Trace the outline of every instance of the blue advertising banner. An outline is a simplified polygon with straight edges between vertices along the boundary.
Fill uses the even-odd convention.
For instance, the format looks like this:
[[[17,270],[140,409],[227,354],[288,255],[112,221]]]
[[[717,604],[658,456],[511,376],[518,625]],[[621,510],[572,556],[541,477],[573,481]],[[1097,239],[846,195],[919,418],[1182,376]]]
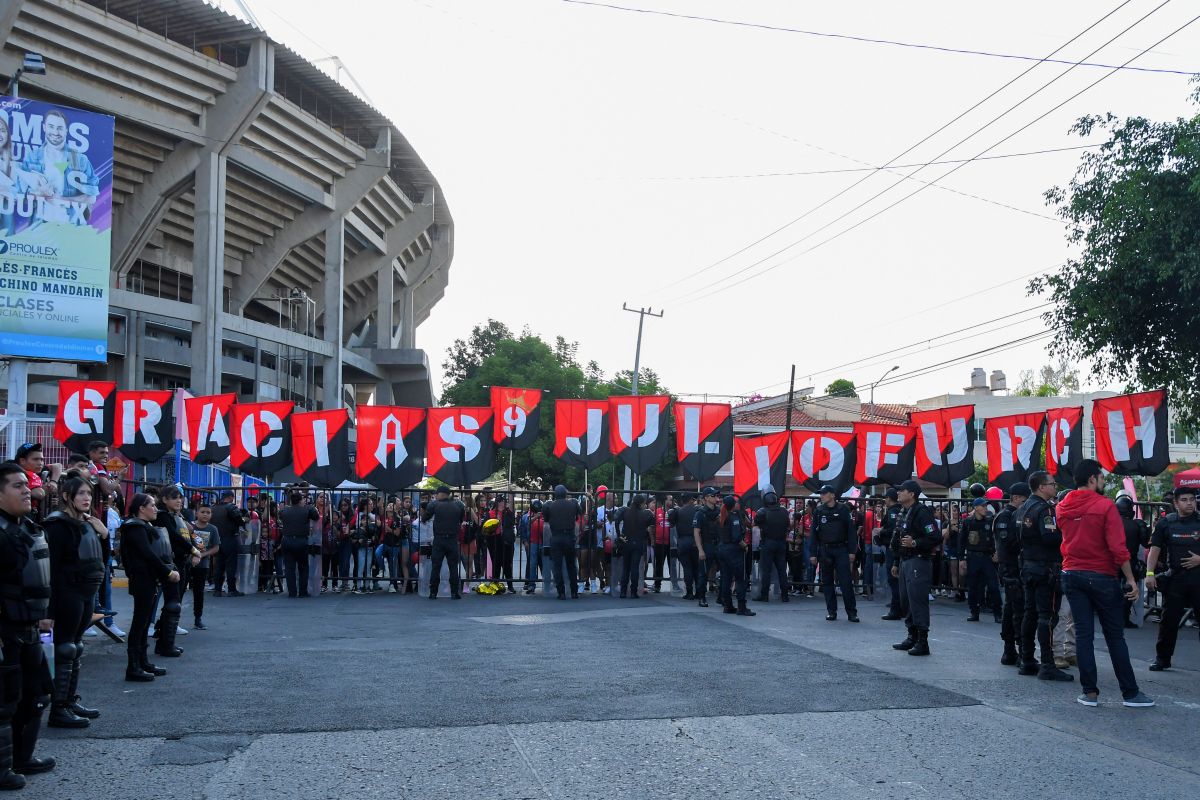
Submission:
[[[0,356],[106,362],[111,241],[114,117],[30,100],[0,96]]]

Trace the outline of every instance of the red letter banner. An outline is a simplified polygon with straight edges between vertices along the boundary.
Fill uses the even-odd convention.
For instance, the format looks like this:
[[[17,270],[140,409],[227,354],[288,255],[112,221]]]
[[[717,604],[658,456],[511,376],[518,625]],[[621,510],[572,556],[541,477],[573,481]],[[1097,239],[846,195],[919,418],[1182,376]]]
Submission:
[[[124,456],[134,463],[148,464],[158,460],[170,450],[174,443],[174,420],[173,406],[174,392],[170,390],[154,391],[117,391],[116,396],[116,405],[113,446],[119,448]]]
[[[492,427],[493,421],[491,407],[430,408],[427,413],[426,468],[428,474],[447,484],[464,487],[487,478],[492,473],[495,450]]]
[[[730,405],[711,403],[677,403],[674,407],[677,453],[678,461],[688,475],[698,482],[708,481],[726,464],[732,459],[733,441],[733,430]]]
[[[665,412],[670,401],[670,396],[611,396],[609,400],[610,434],[610,447],[612,452],[635,473],[641,474],[661,462],[667,451],[668,442]]]
[[[792,474],[796,481],[815,493],[828,483],[840,495],[853,485],[856,458],[855,435],[853,431],[811,430],[791,431]]]
[[[63,380],[59,383],[58,406],[54,437],[72,452],[85,453],[89,443],[97,439],[111,445],[113,438],[113,423],[116,387],[116,382]]]
[[[1073,486],[1073,470],[1082,458],[1082,438],[1083,406],[1049,409],[1046,413],[1047,422],[1046,437],[1046,469],[1054,476],[1057,483],[1063,486]],[[1007,493],[1008,487],[1002,487]]]
[[[790,438],[787,431],[774,433],[734,438],[734,493],[742,499],[743,506],[757,508],[761,503],[761,495],[768,485],[772,486],[780,496],[784,493],[787,474],[787,450]]]
[[[1157,475],[1169,466],[1167,394],[1164,389],[1097,400],[1093,403],[1092,420],[1095,433],[1097,459],[1106,470],[1121,475]]]
[[[1041,454],[1044,424],[1046,417],[1044,413],[1027,413],[994,418],[984,420],[989,482],[1005,491],[1015,482],[1026,481],[1031,473],[1041,469]]]
[[[910,424],[916,429],[917,441],[915,451],[916,473],[919,479],[938,486],[948,487],[969,477],[974,471],[975,416],[973,404],[955,407],[910,413]]]
[[[494,425],[494,440],[499,447],[510,450],[522,450],[532,445],[538,436],[540,425],[540,406],[542,395],[542,390],[493,386],[490,391]]]
[[[426,447],[426,409],[391,406],[364,406],[357,407],[356,422],[357,441],[355,467],[359,478],[384,491],[398,491],[415,485],[421,481],[425,474],[424,456]]]
[[[865,423],[854,423],[854,432],[856,439],[856,457],[855,482],[864,486],[881,483],[894,486],[913,477],[915,442],[915,430],[912,426]]]
[[[230,393],[220,395],[185,398],[184,403],[187,432],[187,440],[191,460],[197,464],[209,464],[218,463],[229,457],[230,449],[229,420],[230,412],[236,400],[236,394]]]
[[[555,400],[555,438],[554,455],[568,465],[581,469],[593,469],[608,460],[611,455],[607,447],[608,438],[608,414],[609,404],[607,400]]]
[[[231,444],[230,464],[233,468],[259,476],[268,476],[277,471],[289,466],[292,454],[290,444],[290,427],[287,420],[295,405],[289,401],[276,401],[264,403],[235,404],[231,413],[231,427],[233,436]]]
[[[331,409],[322,411],[295,413],[291,418],[293,469],[298,477],[318,487],[335,488],[350,475],[349,442],[349,412],[345,409]]]

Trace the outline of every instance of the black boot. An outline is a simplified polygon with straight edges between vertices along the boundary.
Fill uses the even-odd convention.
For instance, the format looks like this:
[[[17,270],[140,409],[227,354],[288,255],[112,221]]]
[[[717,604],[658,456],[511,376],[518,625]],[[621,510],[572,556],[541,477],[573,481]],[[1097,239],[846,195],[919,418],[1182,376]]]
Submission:
[[[55,759],[50,757],[38,758],[34,754],[41,726],[42,706],[37,705],[31,718],[27,720],[25,724],[14,730],[13,741],[13,762],[12,771],[19,774],[26,775],[38,774],[48,772],[54,769],[56,765]]]
[[[1019,657],[1013,641],[1010,639],[1004,641],[1004,650],[1000,662],[1002,665],[1011,666],[1019,664]]]
[[[745,599],[739,599],[738,604],[737,614],[741,616],[755,616],[756,612],[752,611],[747,607],[747,603]]]
[[[930,655],[928,643],[928,630],[917,630],[917,639],[913,646],[908,651],[909,656],[926,656]]]
[[[1075,677],[1060,669],[1052,664],[1042,664],[1038,669],[1037,677],[1041,680],[1064,682],[1072,682]]]
[[[732,597],[721,598],[723,613],[730,614],[736,614],[738,610],[734,607]]]
[[[58,646],[65,649],[69,657],[63,658],[57,654],[54,663],[54,678],[52,686],[51,710],[48,721],[49,727],[64,728],[86,728],[89,724],[88,720],[75,715],[69,707],[71,700],[71,681],[74,665],[74,643],[67,643]]]
[[[155,675],[147,671],[144,666],[144,657],[140,658],[134,654],[130,654],[128,658],[127,671],[126,670],[125,680],[131,682],[149,682],[154,680]]]
[[[69,708],[76,716],[88,719],[97,719],[100,715],[100,711],[96,709],[87,707],[80,704],[80,697],[77,692],[81,666],[81,660],[78,655],[73,664],[73,669],[69,689]],[[77,644],[77,652],[83,648]]]
[[[906,639],[899,643],[892,645],[893,649],[906,651],[915,646],[918,637],[916,629],[910,626],[907,630],[908,632]]]
[[[165,668],[158,667],[148,660],[147,647],[141,649],[139,660],[142,670],[156,677],[164,676],[168,673]]]
[[[183,649],[176,646],[175,642],[178,628],[179,613],[169,613],[165,611],[160,619],[159,635],[154,650],[156,655],[174,658],[182,655]]]
[[[0,790],[18,790],[24,788],[26,784],[24,777],[12,771],[13,761],[13,733],[10,719],[0,720]],[[5,667],[0,669],[16,672],[19,668],[15,666],[11,668]],[[8,675],[4,675],[4,679],[8,680]],[[13,707],[9,707],[10,712]]]

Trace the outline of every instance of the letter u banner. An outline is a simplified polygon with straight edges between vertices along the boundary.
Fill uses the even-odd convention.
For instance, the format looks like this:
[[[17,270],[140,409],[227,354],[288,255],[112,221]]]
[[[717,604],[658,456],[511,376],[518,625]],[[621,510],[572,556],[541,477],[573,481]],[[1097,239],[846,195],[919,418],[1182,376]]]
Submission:
[[[1097,459],[1105,469],[1116,474],[1153,476],[1162,472],[1169,465],[1167,396],[1165,390],[1157,390],[1097,400],[1093,403],[1092,420],[1095,433]]]
[[[424,457],[426,441],[426,409],[394,406],[364,406],[357,408],[357,444],[355,466],[357,477],[384,491],[397,491],[418,484],[424,477]]]
[[[668,443],[668,430],[666,410],[670,402],[670,396],[615,396],[609,398],[610,436],[610,446],[613,453],[635,473],[642,474],[662,461],[667,451]]]
[[[973,404],[910,414],[910,424],[916,429],[917,441],[915,449],[916,474],[920,480],[939,486],[948,487],[964,480],[974,472],[975,417]]]
[[[594,469],[609,459],[611,455],[608,446],[608,423],[609,401],[605,400],[555,400],[555,438],[554,455],[566,464],[581,469]]]
[[[787,474],[787,454],[790,437],[787,431],[782,432],[735,438],[734,443],[734,493],[742,499],[743,506],[757,508],[761,503],[761,495],[769,484],[780,494],[784,493]]]

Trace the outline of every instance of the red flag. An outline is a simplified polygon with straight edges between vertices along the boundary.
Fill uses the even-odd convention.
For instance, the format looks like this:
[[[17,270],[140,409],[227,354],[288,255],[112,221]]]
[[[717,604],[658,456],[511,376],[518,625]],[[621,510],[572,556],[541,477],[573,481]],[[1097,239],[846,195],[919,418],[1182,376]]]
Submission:
[[[493,386],[490,391],[493,420],[493,435],[496,444],[503,449],[520,450],[533,444],[539,434],[542,390]]]
[[[880,483],[895,486],[913,477],[915,445],[915,428],[909,425],[894,425],[867,423],[854,423],[856,442],[856,459],[855,482],[864,486]]]
[[[989,482],[1007,491],[1012,483],[1028,480],[1030,474],[1041,469],[1041,454],[1045,417],[1045,413],[1027,413],[994,418],[984,420]]]
[[[674,409],[676,432],[677,459],[685,471],[696,481],[703,482],[712,478],[733,456],[733,430],[730,405],[717,403],[685,403],[675,402]]]
[[[1092,418],[1095,433],[1097,459],[1106,470],[1123,475],[1157,475],[1169,466],[1167,394],[1165,390],[1155,390],[1093,401]]]
[[[430,408],[427,413],[426,469],[429,474],[448,484],[459,486],[467,486],[486,478],[492,473],[495,449],[492,427],[493,420],[491,407]]]
[[[781,432],[734,438],[734,492],[747,507],[756,507],[760,504],[763,491],[770,484],[780,496],[784,492],[787,473],[787,450],[790,439],[788,432]]]
[[[1082,406],[1049,409],[1046,413],[1046,467],[1060,485],[1073,486],[1073,469],[1083,459],[1082,447],[1082,434],[1084,411]]]
[[[188,446],[191,460],[197,464],[207,464],[218,463],[229,457],[231,444],[229,430],[230,412],[236,400],[236,394],[230,393],[212,396],[190,397],[184,399]]]
[[[670,396],[609,396],[609,418],[610,450],[635,473],[641,474],[661,462],[666,453],[668,442],[665,411],[670,402]]]
[[[958,483],[974,473],[975,416],[973,404],[954,407],[910,413],[910,424],[916,429],[917,443],[915,449],[916,473],[919,479],[945,488]]]
[[[113,421],[115,410],[116,382],[63,380],[59,382],[58,407],[54,432],[55,439],[74,452],[86,452],[88,444],[96,440],[111,444],[113,440]]]
[[[230,463],[233,468],[256,475],[267,476],[290,465],[291,456],[289,416],[295,405],[289,401],[270,402],[246,404],[235,404],[231,412],[231,429],[232,434]]]
[[[608,460],[611,454],[608,448],[608,418],[609,404],[607,400],[555,400],[555,438],[554,455],[567,464],[582,469],[593,469]]]
[[[117,391],[113,445],[121,450],[123,456],[137,464],[148,464],[158,460],[170,450],[174,443],[175,420],[173,410],[174,391],[170,390],[154,391]]]
[[[426,409],[391,406],[359,406],[356,412],[357,445],[355,465],[357,477],[384,491],[396,491],[413,486],[423,479],[425,472],[424,458],[426,443]]]
[[[350,475],[349,442],[349,412],[345,409],[330,409],[320,411],[296,413],[291,416],[291,434],[293,470],[298,477],[318,487],[334,488]]]
[[[855,435],[853,431],[817,430],[797,430],[791,432],[792,474],[796,481],[812,491],[819,491],[822,486],[828,484],[840,495],[851,487],[854,481],[856,457]]]

